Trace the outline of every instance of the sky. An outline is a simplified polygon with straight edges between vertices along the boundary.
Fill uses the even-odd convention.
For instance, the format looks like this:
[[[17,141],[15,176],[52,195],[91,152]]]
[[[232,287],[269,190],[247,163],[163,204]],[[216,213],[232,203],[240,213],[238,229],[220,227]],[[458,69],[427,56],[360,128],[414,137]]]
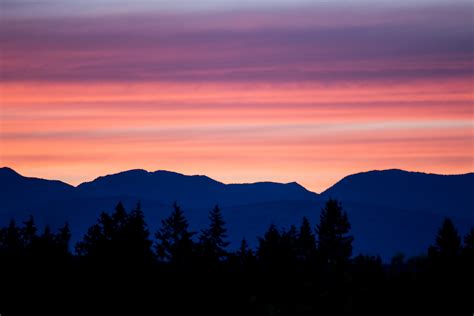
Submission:
[[[474,172],[474,40],[473,3],[461,0],[445,1],[323,0],[243,0],[161,1],[83,0],[2,0],[0,11],[0,165],[10,167],[25,175],[61,180],[75,185],[102,175],[130,169],[168,170],[189,174],[204,174],[226,183],[266,181],[297,182],[316,192],[321,192],[348,174],[370,170],[396,168],[442,174]]]

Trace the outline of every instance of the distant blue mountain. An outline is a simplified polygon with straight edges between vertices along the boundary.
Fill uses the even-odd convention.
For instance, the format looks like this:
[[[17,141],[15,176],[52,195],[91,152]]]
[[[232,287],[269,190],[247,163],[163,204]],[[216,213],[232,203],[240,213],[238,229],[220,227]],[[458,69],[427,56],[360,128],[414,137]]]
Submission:
[[[445,215],[464,217],[474,217],[474,205],[472,200],[474,195],[474,172],[462,175],[442,175],[411,172],[395,169],[379,171],[371,171],[347,176],[333,186],[322,193],[322,197],[329,197],[340,198],[347,202],[354,202],[398,209],[420,210]]]
[[[118,201],[122,201],[129,210],[140,200],[151,232],[157,230],[161,220],[170,213],[172,202],[177,201],[183,208],[193,229],[197,230],[207,225],[207,215],[214,205],[220,204],[228,226],[231,246],[237,246],[241,238],[245,237],[255,247],[256,237],[262,235],[271,223],[286,228],[293,224],[299,225],[303,216],[307,216],[315,226],[318,221],[321,208],[329,197],[339,198],[348,213],[355,239],[355,252],[380,254],[387,260],[399,250],[409,255],[421,254],[433,242],[436,231],[445,215],[452,218],[462,234],[474,225],[474,203],[471,198],[474,181],[474,174],[447,176],[408,172],[400,170],[371,171],[346,177],[320,195],[309,191],[295,182],[286,184],[267,182],[248,184],[224,184],[205,176],[189,176],[167,171],[148,172],[144,170],[132,170],[101,177],[74,187],[62,182],[24,177],[9,168],[0,168],[0,225],[5,225],[12,217],[22,222],[28,214],[34,215],[39,225],[50,224],[54,229],[68,220],[72,228],[74,241],[79,240],[89,226],[95,222],[101,211],[111,212]]]
[[[52,197],[59,198],[64,196],[69,197],[76,189],[72,186],[60,181],[46,180],[44,179],[24,177],[13,170],[9,168],[4,167],[0,169],[0,196],[1,200],[0,205],[2,212],[11,209],[16,209],[21,208],[26,204],[34,203],[50,202]]]
[[[178,201],[184,207],[212,207],[217,204],[222,206],[241,205],[271,201],[292,200],[314,200],[318,198],[317,194],[309,191],[296,183],[285,184],[268,182],[264,182],[249,184],[231,184],[227,185],[205,176],[196,175],[188,176],[173,172],[165,171],[148,172],[144,170],[132,170],[97,178],[91,182],[87,182],[78,186],[77,190],[84,196],[102,197],[107,196],[130,196],[142,199],[149,199],[158,200],[168,204]]]

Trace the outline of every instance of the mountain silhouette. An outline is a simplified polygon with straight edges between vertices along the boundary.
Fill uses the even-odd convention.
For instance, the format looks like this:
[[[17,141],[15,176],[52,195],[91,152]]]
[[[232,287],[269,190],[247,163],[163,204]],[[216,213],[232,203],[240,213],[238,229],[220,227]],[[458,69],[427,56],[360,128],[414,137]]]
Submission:
[[[137,169],[97,178],[93,181],[80,184],[77,188],[80,194],[91,197],[116,196],[126,197],[131,196],[143,199],[153,199],[168,204],[178,201],[184,207],[211,207],[217,204],[224,206],[286,200],[312,200],[317,199],[318,195],[295,183],[286,184],[267,182],[248,184],[224,184],[205,176],[198,175],[188,176],[173,172],[159,170],[154,172]]]
[[[441,175],[416,172],[409,172],[397,169],[373,171],[355,174],[346,177],[322,193],[324,197],[340,198],[347,202],[367,203],[369,200],[372,205],[404,209],[416,209],[422,211],[434,212],[443,215],[466,217],[473,216],[474,209],[471,196],[473,191],[474,173],[470,173],[462,175]]]
[[[5,210],[17,207],[18,204],[22,205],[25,202],[34,202],[35,203],[50,202],[53,198],[56,199],[73,194],[76,189],[72,186],[63,182],[55,180],[48,180],[37,178],[24,177],[22,176],[12,169],[4,167],[0,169],[0,186],[1,208]]]
[[[403,251],[408,255],[420,254],[432,242],[433,234],[445,216],[452,217],[460,231],[464,232],[474,225],[474,203],[470,198],[470,188],[474,187],[474,177],[472,173],[463,175],[447,176],[408,172],[400,170],[372,171],[348,176],[321,194],[311,192],[295,182],[285,184],[269,182],[262,182],[250,184],[225,184],[205,176],[190,176],[168,171],[131,170],[101,177],[74,187],[63,182],[25,177],[8,168],[0,168],[0,223],[5,224],[12,218],[22,221],[30,214],[34,215],[39,225],[49,224],[53,227],[58,227],[67,221],[71,224],[74,242],[79,239],[102,211],[110,212],[118,201],[122,201],[127,208],[131,209],[137,201],[141,201],[144,213],[152,231],[156,230],[163,218],[169,214],[173,202],[177,201],[183,208],[193,230],[207,224],[207,214],[216,204],[220,205],[228,226],[231,245],[236,247],[243,236],[254,246],[257,236],[261,236],[270,224],[286,227],[293,224],[299,225],[302,216],[308,217],[314,225],[318,221],[321,208],[329,197],[340,199],[349,216],[356,239],[354,243],[355,252],[380,254],[388,260],[396,251]]]

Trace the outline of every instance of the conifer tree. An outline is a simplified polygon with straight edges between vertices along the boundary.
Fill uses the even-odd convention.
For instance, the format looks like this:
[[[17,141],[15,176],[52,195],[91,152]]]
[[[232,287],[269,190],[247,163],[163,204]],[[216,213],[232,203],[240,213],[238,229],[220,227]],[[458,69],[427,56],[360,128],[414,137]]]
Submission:
[[[15,220],[12,218],[8,226],[1,229],[0,232],[0,254],[6,257],[11,258],[15,257],[19,255],[23,249],[23,242],[21,229],[17,226]]]
[[[71,237],[71,233],[68,222],[66,222],[64,226],[60,228],[58,233],[56,236],[56,241],[58,245],[60,251],[64,254],[69,254],[69,245]]]
[[[77,252],[79,256],[87,257],[97,259],[107,256],[107,243],[110,239],[111,227],[111,218],[107,213],[103,212],[100,215],[97,223],[89,227],[86,233],[81,241],[77,243],[75,247]]]
[[[209,213],[209,217],[210,223],[207,229],[202,230],[201,234],[199,238],[199,246],[200,254],[204,260],[210,263],[215,263],[220,261],[224,259],[227,255],[226,247],[230,244],[225,240],[227,236],[227,231],[220,208],[216,205],[213,210]]]
[[[257,256],[259,261],[266,265],[274,265],[278,263],[280,259],[280,255],[281,249],[280,250],[281,240],[281,236],[280,232],[274,224],[271,224],[266,232],[262,238],[259,237],[259,245],[257,251]]]
[[[349,222],[347,214],[337,200],[329,199],[320,214],[320,222],[317,226],[317,229],[319,252],[324,260],[328,263],[341,263],[346,262],[352,256],[352,247],[353,237],[349,235],[349,233],[351,226]]]
[[[281,237],[279,249],[279,258],[280,264],[285,265],[292,265],[296,262],[297,258],[298,231],[295,225],[290,225],[289,229],[281,233]]]
[[[128,243],[130,244],[130,254],[134,257],[141,262],[146,263],[150,263],[153,258],[153,254],[151,249],[152,243],[149,237],[149,231],[147,225],[145,221],[143,212],[141,208],[141,204],[139,201],[136,206],[130,214],[128,224],[127,223],[126,235],[128,239]]]
[[[188,230],[188,223],[183,212],[176,202],[173,204],[173,210],[170,216],[162,221],[162,226],[156,234],[157,241],[156,250],[158,258],[162,261],[180,265],[188,263],[192,260],[194,253],[194,245],[192,237],[195,233]]]
[[[35,256],[39,259],[46,260],[47,263],[51,262],[57,253],[57,245],[55,242],[55,235],[53,234],[49,225],[46,225],[42,234],[38,237],[37,241],[34,246],[34,252]]]
[[[245,238],[241,240],[241,244],[239,248],[236,253],[237,258],[240,265],[242,266],[246,266],[252,263],[256,259],[252,250],[249,246]]]
[[[430,248],[430,254],[432,258],[434,256],[440,259],[449,261],[455,258],[460,254],[461,248],[461,239],[456,228],[450,218],[445,218],[437,234],[434,246]]]
[[[316,238],[314,234],[309,221],[307,217],[303,217],[302,223],[299,230],[297,241],[297,255],[298,259],[304,262],[309,262],[315,259],[316,251]]]
[[[31,247],[37,237],[37,228],[32,215],[31,214],[25,222],[24,220],[24,226],[21,231],[22,231],[22,236],[25,247]]]

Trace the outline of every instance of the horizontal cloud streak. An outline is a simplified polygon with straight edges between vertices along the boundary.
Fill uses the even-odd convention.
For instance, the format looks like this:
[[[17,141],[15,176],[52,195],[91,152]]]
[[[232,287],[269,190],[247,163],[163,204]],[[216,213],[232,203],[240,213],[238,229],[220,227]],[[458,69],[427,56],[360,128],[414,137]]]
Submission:
[[[191,12],[215,12],[241,10],[258,10],[270,8],[289,9],[302,6],[335,7],[343,6],[348,7],[365,6],[363,7],[383,6],[394,6],[393,1],[387,0],[273,0],[202,0],[198,1],[176,0],[155,0],[157,1],[143,0],[128,1],[122,0],[83,0],[79,2],[74,0],[3,0],[0,4],[4,15],[17,17],[24,16],[88,15],[121,14],[133,12],[148,12],[153,10],[163,12],[174,13],[178,12],[182,13]],[[396,2],[396,6],[413,7],[424,5],[443,4],[444,0],[417,0],[413,1],[405,0],[401,0]],[[450,4],[461,3],[466,3],[466,0],[451,0]]]
[[[2,81],[177,81],[292,82],[309,81],[328,82],[373,81],[398,81],[428,79],[466,78],[472,75],[474,48],[471,16],[466,6],[445,7],[435,6],[407,11],[363,11],[348,12],[329,10],[246,12],[192,15],[171,15],[150,14],[138,16],[111,16],[97,18],[37,19],[1,22],[0,40],[3,54]]]
[[[366,169],[399,167],[406,169],[444,173],[460,173],[472,170],[474,135],[472,104],[470,83],[459,80],[454,82],[387,85],[380,84],[339,86],[292,84],[286,85],[222,84],[124,84],[112,83],[100,85],[77,84],[5,84],[4,91],[0,140],[1,151],[0,162],[37,175],[47,174],[76,183],[107,172],[113,172],[129,168],[168,169],[191,173],[205,173],[228,182],[270,180],[286,182],[296,180],[317,191],[321,191],[345,174]],[[68,167],[83,174],[80,178],[68,171]]]

